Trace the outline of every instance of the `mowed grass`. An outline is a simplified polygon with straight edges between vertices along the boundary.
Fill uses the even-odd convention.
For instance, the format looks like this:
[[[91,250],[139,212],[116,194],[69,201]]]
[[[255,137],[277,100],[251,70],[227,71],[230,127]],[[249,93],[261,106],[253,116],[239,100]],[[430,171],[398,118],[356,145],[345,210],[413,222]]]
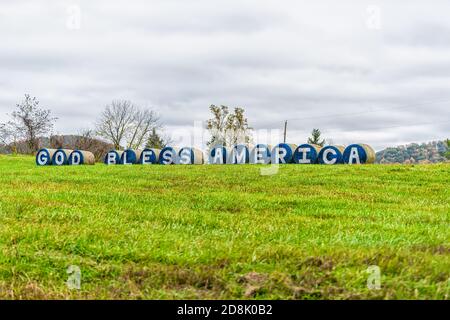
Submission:
[[[265,299],[448,299],[450,286],[450,165],[377,165],[355,166],[283,165],[277,174],[268,177],[260,174],[261,166],[252,165],[196,166],[119,166],[37,167],[32,156],[0,156],[0,298],[21,299]],[[79,290],[67,288],[67,267],[77,265],[81,271],[81,286]],[[381,289],[368,289],[367,282],[372,273],[366,270],[371,265],[379,266],[381,273]]]

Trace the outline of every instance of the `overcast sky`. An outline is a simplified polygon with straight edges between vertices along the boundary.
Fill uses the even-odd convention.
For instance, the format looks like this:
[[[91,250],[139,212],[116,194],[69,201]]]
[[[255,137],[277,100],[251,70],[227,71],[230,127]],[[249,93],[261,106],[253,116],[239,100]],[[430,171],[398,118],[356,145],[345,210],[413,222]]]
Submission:
[[[284,120],[288,120],[288,141],[297,144],[305,142],[312,128],[319,127],[336,145],[362,141],[371,144],[378,150],[388,146],[450,137],[450,1],[335,1],[253,1],[233,0],[91,1],[28,1],[0,1],[0,122],[6,121],[8,115],[26,92],[36,97],[59,118],[55,127],[55,133],[77,133],[78,129],[91,127],[105,105],[114,99],[128,99],[159,112],[166,127],[166,133],[174,135],[175,144],[199,144],[191,139],[194,122],[208,120],[210,104],[245,107],[250,124],[256,129],[258,142],[267,139],[265,130],[271,130],[272,143],[281,137]]]

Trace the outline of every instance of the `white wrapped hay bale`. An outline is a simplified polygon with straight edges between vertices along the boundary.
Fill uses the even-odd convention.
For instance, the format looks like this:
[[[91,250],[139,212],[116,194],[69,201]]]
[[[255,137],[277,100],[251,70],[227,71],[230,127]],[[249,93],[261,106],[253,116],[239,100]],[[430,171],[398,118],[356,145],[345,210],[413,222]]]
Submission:
[[[349,164],[369,164],[375,162],[376,156],[374,149],[370,146],[366,144],[351,144],[344,149],[343,155],[343,159],[344,163]]]
[[[314,164],[318,163],[318,157],[319,153],[322,148],[323,147],[313,144],[302,144],[296,148],[294,154],[293,158],[293,162],[299,164]]]
[[[250,163],[257,164],[270,164],[271,160],[271,152],[272,148],[271,145],[263,144],[258,144],[251,150],[250,159]]]
[[[68,162],[69,165],[94,165],[95,163],[95,157],[93,153],[88,151],[80,150],[75,150],[70,154]]]
[[[111,150],[106,154],[104,159],[104,163],[108,165],[116,165],[121,163],[121,157],[123,153],[123,151],[119,150]]]
[[[178,154],[180,150],[179,148],[172,147],[168,146],[168,147],[163,148],[160,153],[159,160],[159,164],[166,165],[178,164]]]
[[[52,165],[56,165],[59,166],[64,165],[68,165],[68,163],[70,155],[73,151],[74,150],[64,149],[57,149],[53,155],[52,160]]]
[[[345,148],[342,146],[336,145],[338,146],[326,146],[321,149],[319,153],[319,158],[318,160],[320,164],[334,165],[335,164],[342,164],[343,162],[343,153]]]
[[[159,157],[161,150],[159,149],[151,148],[147,148],[142,151],[139,161],[139,163],[144,165],[151,164],[158,164],[159,162]]]
[[[252,147],[248,145],[242,144],[237,144],[239,145],[235,145],[232,147],[229,159],[229,163],[234,164],[246,164],[250,162],[250,151]]]
[[[137,164],[138,164],[141,156],[142,151],[141,150],[127,149],[122,153],[120,160],[120,164],[126,165]]]
[[[39,150],[36,155],[36,164],[40,166],[49,165],[53,164],[52,163],[52,159],[54,154],[57,150],[58,149],[51,149],[43,148]]]
[[[201,150],[194,148],[189,147],[185,147],[180,150],[178,155],[179,157],[178,163],[181,164],[185,165],[192,164],[203,164],[204,162],[204,158],[203,153]]]
[[[274,164],[284,164],[291,163],[293,162],[293,158],[294,152],[297,147],[297,145],[293,144],[280,143],[275,146],[272,150],[271,155],[271,163]]]
[[[229,163],[229,159],[231,155],[231,148],[223,146],[224,145],[217,145],[213,147],[212,147],[209,152],[208,163],[211,164],[224,164]]]

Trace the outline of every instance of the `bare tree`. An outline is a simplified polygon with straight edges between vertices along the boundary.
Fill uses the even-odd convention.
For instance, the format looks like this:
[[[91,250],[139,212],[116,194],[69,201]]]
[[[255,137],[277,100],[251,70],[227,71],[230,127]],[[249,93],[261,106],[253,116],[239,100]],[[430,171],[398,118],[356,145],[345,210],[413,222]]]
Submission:
[[[83,129],[81,130],[80,130],[75,141],[75,148],[81,150],[90,150],[94,147],[95,143],[94,133],[93,130],[89,129]]]
[[[98,135],[112,142],[116,149],[120,149],[123,143],[128,148],[140,148],[146,143],[153,129],[159,127],[159,118],[154,111],[146,109],[142,109],[134,105],[131,101],[125,100],[114,100],[111,104],[106,106],[99,119],[96,125]]]
[[[2,130],[6,131],[9,137],[12,137],[15,143],[19,139],[24,139],[26,142],[30,152],[38,151],[39,145],[39,137],[47,134],[52,130],[54,122],[57,118],[51,116],[51,111],[48,109],[41,109],[39,106],[39,102],[36,97],[32,97],[28,94],[25,94],[25,99],[19,104],[17,104],[17,110],[11,114],[12,120],[7,123],[2,125]]]
[[[127,135],[127,147],[133,149],[137,149],[141,147],[146,144],[149,137],[152,133],[153,129],[159,128],[159,119],[155,112],[151,110],[146,109],[142,110],[137,109],[134,115],[132,124],[130,132]]]
[[[11,134],[11,130],[8,128],[8,124],[0,124],[0,144],[3,145],[7,145],[10,141]]]
[[[100,140],[95,138],[95,134],[93,130],[89,129],[82,129],[79,133],[74,143],[74,149],[90,151],[94,154],[96,161],[101,161],[103,157],[107,152],[113,148],[113,146]]]
[[[65,146],[64,136],[60,135],[52,135],[51,137],[50,135],[49,142],[50,148],[56,149],[63,148],[69,148]]]

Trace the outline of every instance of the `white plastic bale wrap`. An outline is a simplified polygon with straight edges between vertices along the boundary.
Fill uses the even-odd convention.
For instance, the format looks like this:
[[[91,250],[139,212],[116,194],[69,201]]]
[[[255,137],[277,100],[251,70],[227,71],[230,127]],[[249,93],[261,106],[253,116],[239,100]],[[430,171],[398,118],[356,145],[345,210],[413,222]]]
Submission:
[[[208,164],[226,164],[230,162],[231,152],[232,152],[232,148],[226,147],[222,145],[217,145],[213,147],[209,150]]]

